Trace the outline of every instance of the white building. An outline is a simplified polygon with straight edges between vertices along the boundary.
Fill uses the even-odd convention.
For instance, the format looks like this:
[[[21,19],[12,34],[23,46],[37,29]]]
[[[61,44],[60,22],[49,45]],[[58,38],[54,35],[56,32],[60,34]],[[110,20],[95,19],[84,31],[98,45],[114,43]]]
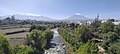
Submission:
[[[115,24],[113,25],[120,25],[120,21],[115,21],[111,23]],[[102,23],[107,22],[107,20],[103,20],[103,21],[100,22]]]

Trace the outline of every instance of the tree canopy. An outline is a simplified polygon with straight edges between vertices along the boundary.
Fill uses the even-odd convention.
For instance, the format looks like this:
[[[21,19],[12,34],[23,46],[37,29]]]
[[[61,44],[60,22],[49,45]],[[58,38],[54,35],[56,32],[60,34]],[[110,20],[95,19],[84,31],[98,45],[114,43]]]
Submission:
[[[0,53],[3,54],[14,54],[14,50],[12,45],[10,44],[9,39],[9,38],[4,35],[0,34]]]

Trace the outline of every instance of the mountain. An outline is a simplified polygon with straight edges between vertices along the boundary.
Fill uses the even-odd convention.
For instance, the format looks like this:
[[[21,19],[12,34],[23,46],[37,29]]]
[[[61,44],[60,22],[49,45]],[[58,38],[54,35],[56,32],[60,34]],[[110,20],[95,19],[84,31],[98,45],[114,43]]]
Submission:
[[[34,16],[30,15],[32,16],[28,15],[30,16],[24,15],[14,15],[16,19],[23,20],[28,19],[41,21],[53,21],[55,20],[48,17],[42,16]],[[7,15],[5,16],[1,16],[0,19],[3,19],[7,17],[11,17],[13,15]]]
[[[0,19],[3,19],[2,15],[1,17],[0,15]]]
[[[82,15],[71,15],[73,16],[68,17],[70,18],[64,19],[68,21],[71,20],[82,20],[80,21],[85,20],[93,20]]]

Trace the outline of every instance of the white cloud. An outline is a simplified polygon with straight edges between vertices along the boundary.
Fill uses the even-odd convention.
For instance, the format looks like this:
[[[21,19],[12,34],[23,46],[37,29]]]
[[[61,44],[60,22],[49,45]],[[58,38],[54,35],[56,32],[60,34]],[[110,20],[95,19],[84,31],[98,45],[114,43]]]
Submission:
[[[29,16],[42,16],[40,14],[28,13],[18,12],[14,13],[17,14]]]
[[[82,15],[79,13],[75,13],[75,15]]]
[[[42,15],[30,13],[26,13],[25,15],[30,16],[40,16]]]

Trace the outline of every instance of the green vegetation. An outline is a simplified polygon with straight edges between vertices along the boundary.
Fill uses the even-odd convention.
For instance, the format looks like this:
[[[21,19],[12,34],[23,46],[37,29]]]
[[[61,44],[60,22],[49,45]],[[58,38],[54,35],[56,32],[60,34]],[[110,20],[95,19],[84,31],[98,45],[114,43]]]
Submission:
[[[0,35],[0,54],[14,54],[14,50],[12,46],[9,41],[9,38],[3,35]]]
[[[50,43],[50,41],[53,37],[53,33],[50,29],[43,26],[42,27],[40,26],[35,26],[35,28],[31,30],[31,32],[27,35],[27,39],[26,44],[22,45],[19,45],[15,47],[14,48],[12,44],[10,44],[9,40],[10,42],[10,38],[4,35],[0,35],[0,54],[44,54],[44,50],[49,49]],[[41,28],[46,28],[44,30]]]
[[[51,29],[48,29],[44,31],[43,32],[38,30],[35,30],[31,31],[31,32],[28,36],[28,45],[30,45],[35,48],[39,51],[44,51],[44,50],[49,48],[50,44],[50,40],[52,39],[53,33],[49,30]]]
[[[114,25],[111,21],[107,20],[109,21],[103,23],[97,22],[93,23],[89,26],[76,24],[72,23],[69,24],[65,23],[48,23],[32,25],[29,30],[30,32],[31,33],[27,34],[26,40],[26,44],[15,46],[17,47],[13,47],[11,43],[9,42],[10,40],[10,38],[4,35],[0,35],[0,54],[44,54],[44,51],[48,49],[49,49],[50,45],[50,41],[53,37],[53,33],[50,28],[54,28],[59,27],[58,30],[58,31],[62,37],[65,42],[66,42],[68,51],[68,54],[97,54],[101,53],[116,54],[120,54],[120,46],[119,48],[120,42],[120,26],[118,25],[119,26]],[[15,36],[10,36],[13,37]],[[106,51],[101,51],[104,50]]]
[[[99,22],[93,23],[89,26],[84,25],[80,25],[71,23],[72,24],[66,24],[65,22],[64,26],[65,25],[64,27],[60,27],[59,30],[60,35],[61,35],[66,42],[67,44],[68,42],[68,48],[69,46],[68,51],[69,49],[72,50],[74,52],[76,52],[78,54],[92,54],[90,53],[94,54],[98,54],[101,53],[101,52],[98,51],[101,51],[99,48],[98,46],[100,46],[106,51],[102,51],[102,54],[103,53],[114,54],[120,54],[119,52],[120,52],[119,50],[120,48],[118,47],[120,42],[119,39],[120,41],[120,32],[119,34],[120,30],[120,26],[118,25],[119,26],[114,25],[111,21],[107,20],[109,21],[102,23]],[[91,51],[92,49],[96,51],[93,52]],[[89,40],[91,41],[88,41]]]
[[[16,50],[16,54],[34,54],[34,52],[35,48],[34,50],[31,46],[21,45],[17,47]]]
[[[77,54],[98,54],[98,49],[96,44],[92,42],[88,41],[87,43],[81,45],[78,49],[76,53]]]
[[[68,29],[68,27],[61,29],[63,28],[59,29],[59,31],[61,35],[62,37],[63,35],[63,39],[64,38],[66,42],[70,43],[73,49],[73,51],[76,51],[78,48],[82,43],[86,43],[88,40],[90,36],[89,37],[90,33],[89,35],[89,30],[88,26],[79,26],[79,27],[74,29],[70,27]]]
[[[46,31],[47,26],[36,25],[32,25],[29,31],[31,32],[31,31],[35,29],[44,31],[45,29]]]
[[[119,52],[120,48],[119,45],[120,47],[120,42],[116,42],[118,43],[111,43],[109,48],[108,46],[108,53],[111,54],[120,54],[120,50]]]

